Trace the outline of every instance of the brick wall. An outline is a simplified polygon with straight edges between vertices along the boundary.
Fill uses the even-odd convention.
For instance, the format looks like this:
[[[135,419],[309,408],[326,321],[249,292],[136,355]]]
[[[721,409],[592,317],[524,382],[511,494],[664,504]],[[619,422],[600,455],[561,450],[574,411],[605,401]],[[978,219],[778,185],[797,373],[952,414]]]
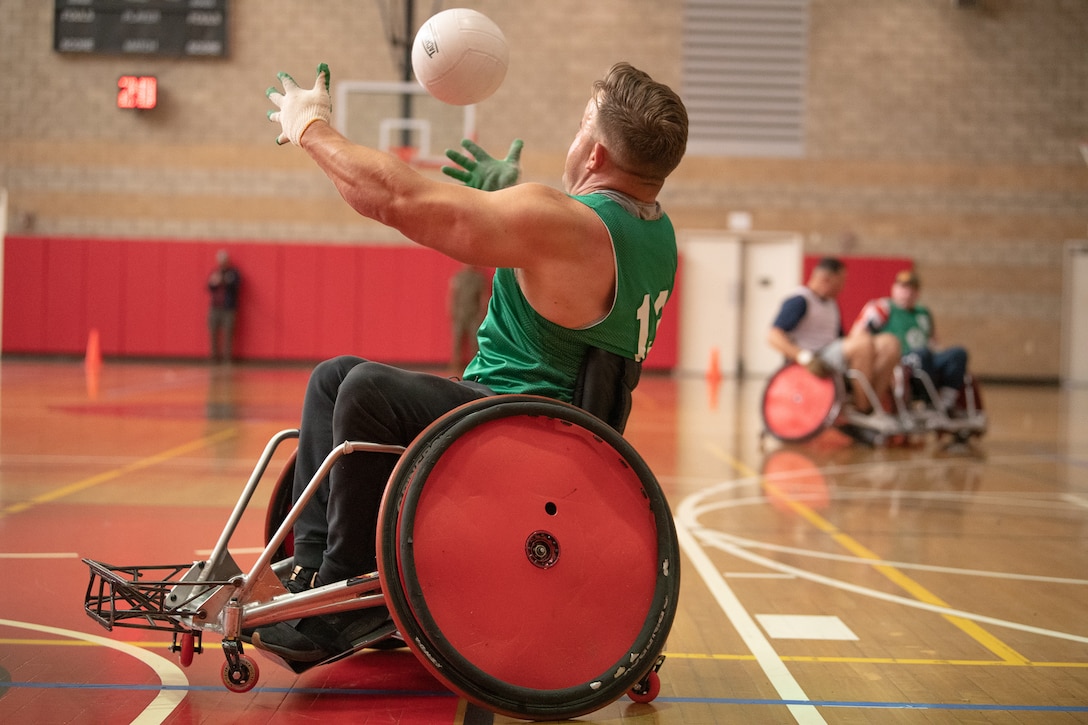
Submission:
[[[935,310],[942,338],[969,346],[978,374],[1051,379],[1059,373],[1062,243],[1088,235],[1088,172],[1075,143],[1088,137],[1088,6],[1083,0],[980,0],[967,9],[945,0],[811,0],[806,155],[801,159],[688,158],[662,196],[678,227],[724,227],[729,211],[748,210],[757,229],[801,232],[808,252],[915,258],[925,283],[924,300]],[[399,236],[348,211],[322,174],[296,149],[275,147],[264,91],[284,69],[309,84],[316,63],[327,61],[337,79],[398,79],[377,4],[346,0],[232,0],[229,59],[188,60],[58,55],[51,50],[53,4],[32,0],[2,0],[0,9],[0,184],[9,191],[9,233],[22,236],[67,236],[166,240],[311,241],[322,244],[405,243]],[[593,80],[614,60],[627,59],[683,91],[680,64],[682,1],[676,0],[505,2],[468,2],[500,23],[512,44],[512,65],[504,87],[479,108],[479,139],[485,147],[501,152],[515,135],[525,139],[525,178],[557,185],[563,158]],[[115,109],[116,78],[126,72],[159,75],[161,106],[150,113]]]

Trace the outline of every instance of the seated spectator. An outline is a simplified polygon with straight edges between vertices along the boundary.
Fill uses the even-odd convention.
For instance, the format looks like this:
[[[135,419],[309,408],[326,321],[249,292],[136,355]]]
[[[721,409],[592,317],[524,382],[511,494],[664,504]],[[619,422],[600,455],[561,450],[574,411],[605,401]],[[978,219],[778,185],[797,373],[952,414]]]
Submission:
[[[968,354],[964,348],[956,346],[941,349],[935,343],[935,327],[932,314],[926,307],[919,305],[920,279],[914,270],[902,270],[895,276],[890,296],[871,300],[862,309],[852,327],[851,334],[893,334],[898,341],[903,364],[927,373],[937,388],[941,402],[948,409],[955,408],[966,375]]]
[[[893,369],[899,358],[898,344],[893,337],[886,335],[861,334],[847,337],[844,333],[837,298],[845,283],[847,269],[841,260],[829,257],[819,260],[806,283],[784,301],[768,335],[768,343],[790,360],[805,366],[816,375],[827,376],[833,369],[845,374],[848,369],[856,370],[868,380],[880,400],[890,394]],[[874,409],[862,386],[854,385],[852,391],[854,404],[859,412],[868,413]]]

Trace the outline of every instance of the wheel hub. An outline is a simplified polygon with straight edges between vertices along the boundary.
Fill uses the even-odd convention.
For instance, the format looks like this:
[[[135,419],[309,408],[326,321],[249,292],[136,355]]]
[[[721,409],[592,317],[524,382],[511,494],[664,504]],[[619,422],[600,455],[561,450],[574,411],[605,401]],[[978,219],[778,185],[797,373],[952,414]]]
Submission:
[[[535,566],[542,569],[547,569],[555,565],[559,557],[559,545],[554,536],[544,531],[535,531],[526,539],[525,552],[530,562]]]

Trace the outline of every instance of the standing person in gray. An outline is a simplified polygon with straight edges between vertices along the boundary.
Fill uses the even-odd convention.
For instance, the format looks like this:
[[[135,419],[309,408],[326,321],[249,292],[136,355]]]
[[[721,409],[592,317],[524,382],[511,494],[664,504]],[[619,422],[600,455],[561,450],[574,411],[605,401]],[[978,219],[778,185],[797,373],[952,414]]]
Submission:
[[[452,350],[450,366],[451,372],[460,375],[469,361],[474,357],[478,349],[476,336],[480,325],[485,317],[490,296],[490,278],[480,266],[464,265],[450,280],[448,303],[451,324]]]

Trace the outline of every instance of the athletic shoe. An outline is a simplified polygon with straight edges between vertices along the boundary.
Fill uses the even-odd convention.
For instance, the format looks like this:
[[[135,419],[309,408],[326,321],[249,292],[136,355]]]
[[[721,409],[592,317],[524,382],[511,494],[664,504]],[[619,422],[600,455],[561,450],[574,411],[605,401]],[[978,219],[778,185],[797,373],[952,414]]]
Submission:
[[[252,645],[290,661],[310,663],[322,661],[351,650],[354,641],[359,640],[390,622],[389,611],[383,606],[311,617],[299,620],[294,624],[283,622],[257,629],[252,636]]]
[[[288,578],[282,582],[286,589],[292,593],[299,593],[310,589],[314,587],[316,583],[317,569],[306,568],[301,566],[295,566]]]

